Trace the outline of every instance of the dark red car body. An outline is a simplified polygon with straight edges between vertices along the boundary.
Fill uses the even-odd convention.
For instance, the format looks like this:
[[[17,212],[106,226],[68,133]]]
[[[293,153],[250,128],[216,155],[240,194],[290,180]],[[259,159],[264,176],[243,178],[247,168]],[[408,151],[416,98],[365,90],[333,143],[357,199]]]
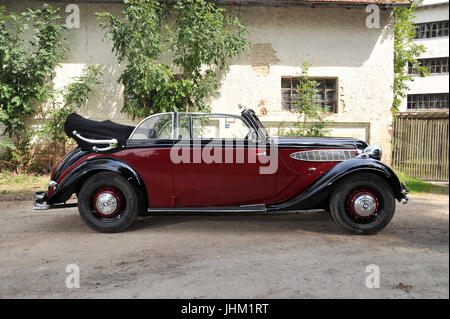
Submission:
[[[267,136],[253,111],[245,110],[242,114],[242,120],[258,134],[260,143],[256,146],[246,141],[239,145],[235,142],[231,146],[220,139],[205,139],[196,144],[190,139],[169,139],[127,140],[126,144],[105,152],[98,152],[75,148],[64,156],[52,172],[51,185],[46,193],[39,193],[36,206],[54,207],[67,201],[74,193],[78,194],[86,181],[99,172],[112,172],[125,178],[133,187],[149,214],[153,211],[196,211],[200,210],[215,211],[274,211],[319,208],[329,209],[330,197],[338,184],[344,179],[359,173],[370,173],[382,178],[391,188],[392,196],[399,201],[406,201],[406,189],[391,169],[377,159],[362,154],[368,145],[361,140],[350,138],[272,138]],[[174,163],[171,159],[171,151],[174,145],[186,147],[190,152],[201,151],[206,145],[224,149],[232,150],[234,157],[238,151],[245,159],[243,163],[226,163],[224,151],[221,163]],[[349,151],[350,158],[342,161],[321,159],[303,160],[296,158],[292,154],[317,150],[316,156],[322,156],[330,151]],[[249,162],[247,159],[262,155],[267,156],[276,156],[278,166],[274,174],[260,174],[260,168],[266,164]],[[174,121],[172,129],[176,129],[178,114],[174,113]]]

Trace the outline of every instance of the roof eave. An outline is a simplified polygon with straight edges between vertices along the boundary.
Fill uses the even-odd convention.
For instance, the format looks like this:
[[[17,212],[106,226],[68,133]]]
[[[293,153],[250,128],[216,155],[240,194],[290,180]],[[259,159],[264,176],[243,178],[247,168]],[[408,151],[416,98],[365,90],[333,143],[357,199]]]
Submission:
[[[285,1],[279,1],[275,2],[273,1],[257,0],[253,1],[227,0],[216,0],[215,3],[221,5],[230,5],[253,6],[274,6],[278,7],[289,6],[299,6],[316,7],[320,6],[333,7],[364,7],[368,5],[375,4],[386,8],[393,7],[410,7],[412,3],[373,3],[369,2],[361,3],[349,2],[343,1],[338,3],[334,2],[307,2]]]
[[[213,0],[216,4],[220,5],[224,5],[253,6],[273,6],[278,7],[291,6],[299,6],[316,7],[320,6],[325,7],[360,7],[375,4],[385,8],[396,7],[410,7],[412,2],[402,3],[383,3],[363,2],[359,3],[343,1],[338,3],[334,2],[317,2],[283,1],[256,0],[252,1],[230,0]],[[53,0],[55,1],[50,0],[50,2],[59,2],[82,3],[123,3],[123,0]],[[175,2],[178,0],[161,0],[161,2]]]

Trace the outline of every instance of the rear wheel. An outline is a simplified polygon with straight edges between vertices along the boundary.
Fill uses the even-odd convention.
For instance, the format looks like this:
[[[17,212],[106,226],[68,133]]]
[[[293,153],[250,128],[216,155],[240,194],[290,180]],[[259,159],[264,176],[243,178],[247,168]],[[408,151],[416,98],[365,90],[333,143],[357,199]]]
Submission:
[[[395,212],[395,200],[391,188],[387,182],[379,176],[368,173],[359,173],[351,176],[345,179],[337,185],[331,196],[330,204],[331,216],[338,226],[350,232],[357,234],[375,234],[389,224]]]
[[[106,172],[96,174],[88,179],[84,184],[79,193],[78,200],[78,209],[81,217],[88,226],[97,231],[111,233],[122,231],[129,227],[136,221],[140,207],[139,198],[132,186],[129,182],[118,174]]]

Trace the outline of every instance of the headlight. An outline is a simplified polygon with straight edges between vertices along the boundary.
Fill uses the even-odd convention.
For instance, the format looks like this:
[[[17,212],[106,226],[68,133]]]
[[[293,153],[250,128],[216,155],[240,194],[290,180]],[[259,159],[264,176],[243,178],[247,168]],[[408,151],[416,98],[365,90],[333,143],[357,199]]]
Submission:
[[[58,183],[52,180],[48,183],[50,187],[56,187]]]
[[[365,158],[369,157],[374,159],[381,160],[382,154],[382,149],[380,145],[371,145],[367,147],[366,147],[361,155],[357,156],[360,157],[365,157]]]

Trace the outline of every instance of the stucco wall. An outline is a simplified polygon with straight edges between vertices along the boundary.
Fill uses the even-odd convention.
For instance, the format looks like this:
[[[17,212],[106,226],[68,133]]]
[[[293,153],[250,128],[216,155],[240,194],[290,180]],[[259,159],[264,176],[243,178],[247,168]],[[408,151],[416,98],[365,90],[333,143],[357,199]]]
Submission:
[[[222,85],[220,96],[210,101],[213,111],[239,114],[238,103],[253,109],[259,113],[263,106],[267,112],[260,120],[275,128],[278,121],[294,121],[295,117],[292,113],[281,110],[281,77],[299,75],[301,62],[306,61],[312,64],[310,76],[338,78],[338,102],[337,113],[327,115],[327,119],[335,122],[331,135],[360,137],[373,144],[381,144],[384,150],[384,161],[390,162],[392,115],[391,117],[393,70],[393,29],[390,23],[391,10],[381,10],[380,28],[367,29],[365,25],[366,14],[362,8],[255,7],[230,7],[229,12],[242,18],[244,25],[248,28],[251,47],[240,57],[233,60],[229,72],[221,76]],[[111,52],[111,43],[103,38],[104,32],[100,29],[95,12],[109,11],[120,15],[121,4],[80,4],[81,28],[69,30],[70,54],[58,72],[55,82],[58,87],[66,84],[72,76],[78,75],[85,64],[97,63],[106,65],[103,83],[96,96],[90,100],[88,105],[80,110],[82,114],[92,119],[102,120],[107,118],[122,123],[131,123],[130,119],[120,112],[123,104],[123,91],[117,80],[122,69]],[[18,12],[28,7],[36,7],[41,2],[6,0],[6,9]],[[55,4],[62,8],[64,18],[65,4]],[[39,124],[36,120],[29,124]]]
[[[409,88],[410,90],[406,94],[418,94],[441,93],[449,93],[449,78],[448,74],[430,74],[429,76],[422,78],[415,75],[412,81],[408,83]],[[426,50],[419,58],[434,58],[449,57],[449,36],[446,37],[419,39],[414,40],[415,43],[425,46]],[[447,20],[449,19],[449,6],[448,2],[446,4],[430,5],[419,7],[416,12],[416,17],[414,20],[415,23],[422,23]],[[405,97],[400,108],[400,111],[407,111],[407,98]]]

